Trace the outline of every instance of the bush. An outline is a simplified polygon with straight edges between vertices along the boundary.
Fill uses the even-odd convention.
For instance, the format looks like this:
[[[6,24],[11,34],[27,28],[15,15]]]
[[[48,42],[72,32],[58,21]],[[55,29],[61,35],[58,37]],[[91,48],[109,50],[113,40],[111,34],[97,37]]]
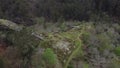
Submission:
[[[118,48],[117,46],[114,50],[114,53],[118,56],[120,56],[120,45]]]
[[[45,23],[45,18],[43,17],[38,18],[40,17],[38,17],[34,19],[36,21],[34,22],[40,25],[44,23]]]
[[[32,33],[30,29],[24,28],[24,29],[18,32],[14,32],[10,33],[7,37],[7,40],[11,41],[13,43],[13,47],[17,48],[18,52],[19,53],[21,58],[22,58],[23,64],[22,63],[23,67],[24,67],[28,68],[28,67],[31,63],[31,58],[35,50],[35,47],[36,49],[39,44],[39,40],[30,34]]]
[[[0,68],[4,68],[4,63],[2,59],[0,57]]]
[[[52,65],[56,64],[57,60],[57,58],[52,49],[48,48],[47,48],[43,54],[43,56],[42,56],[46,63],[47,61],[47,63]]]

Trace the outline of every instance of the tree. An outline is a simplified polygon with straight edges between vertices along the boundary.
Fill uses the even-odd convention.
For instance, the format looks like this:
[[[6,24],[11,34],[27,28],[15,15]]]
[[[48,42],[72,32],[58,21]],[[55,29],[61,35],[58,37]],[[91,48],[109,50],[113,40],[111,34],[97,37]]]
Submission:
[[[19,19],[21,19],[24,20],[25,18],[29,17],[29,12],[31,12],[29,11],[29,5],[28,2],[26,0],[0,0],[0,12],[2,15],[0,15],[0,18],[8,19],[14,21],[14,22],[19,22],[20,23],[19,21],[20,21]],[[17,20],[17,21],[16,20]],[[19,21],[18,20],[19,20]]]
[[[39,44],[39,40],[32,35],[31,34],[31,29],[27,28],[24,28],[24,29],[18,32],[13,31],[13,32],[8,34],[7,36],[7,40],[11,41],[13,43],[13,47],[17,48],[18,50],[18,54],[19,52],[22,61],[23,61],[21,65],[22,67],[23,68],[30,68],[31,64],[31,58],[34,52],[35,52],[35,47],[36,49]]]

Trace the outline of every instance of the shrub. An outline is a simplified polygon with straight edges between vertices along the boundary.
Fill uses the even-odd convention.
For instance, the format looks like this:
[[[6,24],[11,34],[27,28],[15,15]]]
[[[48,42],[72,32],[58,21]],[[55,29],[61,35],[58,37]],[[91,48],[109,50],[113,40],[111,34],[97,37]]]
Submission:
[[[4,63],[2,59],[0,57],[0,68],[4,68]]]
[[[120,45],[118,48],[117,46],[114,50],[114,53],[118,56],[120,56]]]
[[[35,20],[35,24],[36,22],[39,26],[40,25],[44,23],[45,23],[45,18],[43,17],[38,17],[33,20]]]
[[[39,40],[33,36],[31,34],[31,30],[26,28],[24,28],[24,29],[18,32],[14,32],[10,33],[7,37],[7,40],[11,41],[13,43],[13,47],[16,47],[18,49],[18,53],[19,53],[21,58],[23,62],[22,66],[23,64],[23,68],[26,67],[24,68],[28,68],[28,67],[31,63],[31,55],[32,57],[34,50],[35,52],[35,49],[38,45],[39,44]]]
[[[52,49],[48,48],[47,48],[43,54],[43,56],[42,56],[46,63],[47,62],[49,64],[53,65],[57,62],[57,58]]]

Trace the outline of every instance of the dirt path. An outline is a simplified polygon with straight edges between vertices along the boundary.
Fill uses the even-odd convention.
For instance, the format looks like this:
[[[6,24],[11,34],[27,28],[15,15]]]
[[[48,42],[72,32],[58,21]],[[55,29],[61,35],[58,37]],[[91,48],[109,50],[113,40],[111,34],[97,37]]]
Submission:
[[[64,68],[67,68],[69,64],[72,59],[78,52],[82,45],[82,42],[80,38],[79,39],[78,37],[80,45],[77,45],[76,49],[72,52],[65,64]],[[84,27],[81,31],[80,35],[79,36],[79,37],[83,34],[84,30]]]

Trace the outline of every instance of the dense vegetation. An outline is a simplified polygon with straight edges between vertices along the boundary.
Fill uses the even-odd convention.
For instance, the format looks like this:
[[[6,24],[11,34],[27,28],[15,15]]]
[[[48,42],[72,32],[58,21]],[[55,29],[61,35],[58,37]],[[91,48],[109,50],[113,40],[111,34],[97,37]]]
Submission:
[[[29,0],[31,1],[25,0],[0,0],[0,18],[8,19],[13,21],[17,23],[21,23],[26,21],[30,23],[31,22],[33,21],[34,17],[43,17],[48,21],[57,21],[62,19],[71,20],[89,20],[92,15],[94,14],[98,14],[105,13],[112,17],[118,18],[120,15],[120,1],[118,0]]]
[[[120,19],[119,21],[120,15],[120,0],[0,0],[0,54],[0,68],[119,68],[120,66]]]

